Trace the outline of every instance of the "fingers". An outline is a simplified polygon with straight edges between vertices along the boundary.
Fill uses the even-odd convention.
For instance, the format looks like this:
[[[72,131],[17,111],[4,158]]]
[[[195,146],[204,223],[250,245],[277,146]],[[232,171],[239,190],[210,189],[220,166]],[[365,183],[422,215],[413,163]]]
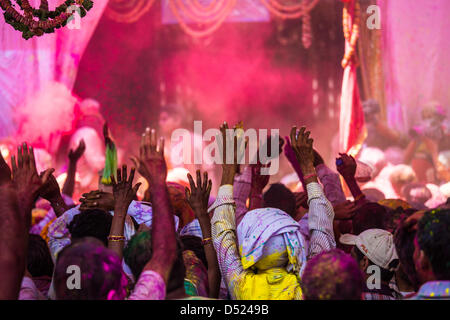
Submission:
[[[120,169],[117,169],[117,179],[118,183],[121,183],[122,181],[122,174]]]
[[[42,176],[42,179],[41,180],[44,185],[48,180],[51,175],[52,175],[55,170],[55,169],[52,168],[50,169],[45,170]]]
[[[136,169],[134,168],[132,168],[130,172],[130,174],[129,178],[128,183],[131,185],[134,179]]]
[[[150,151],[154,151],[153,152],[157,150],[157,144],[156,135],[156,131],[155,129],[151,129],[150,136]]]
[[[127,180],[127,165],[124,164],[122,167],[122,179],[126,184]]]
[[[111,182],[113,187],[117,185],[116,179],[115,179],[114,175],[111,175],[110,178],[111,178]],[[120,171],[118,170],[117,170],[118,172]]]
[[[185,195],[187,200],[189,201],[190,197],[191,197],[191,193],[189,189],[190,188],[185,187]]]
[[[32,146],[30,146],[29,149],[29,168],[32,170],[37,172],[35,159],[34,150]]]
[[[201,188],[202,186],[201,175],[200,170],[197,170],[196,173],[197,184],[197,188]]]
[[[136,194],[138,190],[142,183],[141,184],[140,182],[136,184],[132,189],[134,194]]]
[[[16,156],[12,155],[14,156],[11,156],[11,166],[13,175],[17,172],[18,166],[17,168]]]
[[[188,173],[187,176],[189,181],[190,187],[191,190],[195,190],[196,189],[194,180],[193,179],[190,173]]]
[[[158,152],[163,156],[164,156],[164,149],[165,141],[164,137],[160,137],[159,142],[159,148]]]
[[[18,147],[17,158],[18,168],[22,168],[23,166],[23,162],[22,147],[20,146]]]
[[[291,129],[290,135],[290,139],[289,144],[289,146],[291,141],[294,146],[297,139],[297,127],[295,126],[294,125]]]
[[[210,180],[208,180],[208,185],[206,191],[206,195],[208,198],[209,200],[209,196],[212,188],[212,181]]]
[[[208,173],[205,171],[203,175],[203,182],[202,189],[205,190],[207,189],[208,179]]]

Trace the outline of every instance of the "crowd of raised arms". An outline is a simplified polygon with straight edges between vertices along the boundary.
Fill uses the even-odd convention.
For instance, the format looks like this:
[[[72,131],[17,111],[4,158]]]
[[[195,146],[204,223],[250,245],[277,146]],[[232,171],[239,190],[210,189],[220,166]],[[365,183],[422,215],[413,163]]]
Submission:
[[[424,204],[431,198],[416,190],[405,195],[399,191],[397,199],[378,199],[374,189],[363,192],[357,179],[358,162],[350,155],[339,154],[335,171],[327,166],[314,146],[311,133],[304,128],[293,127],[289,137],[284,140],[284,154],[301,182],[300,192],[293,192],[282,183],[269,184],[269,176],[260,172],[268,164],[239,165],[237,158],[227,162],[226,147],[222,153],[221,178],[217,195],[212,195],[211,173],[198,171],[188,174],[189,187],[167,181],[167,167],[164,155],[164,138],[158,138],[156,130],[147,128],[142,136],[135,169],[120,165],[117,174],[111,175],[111,188],[100,185],[99,189],[84,194],[77,205],[73,200],[76,166],[85,149],[83,142],[68,154],[69,168],[64,186],[61,190],[51,168],[38,173],[33,147],[23,142],[9,164],[0,156],[0,299],[43,300],[161,300],[165,299],[298,300],[337,300],[450,299],[450,204],[448,200],[434,207]],[[392,174],[389,182],[395,190],[413,190],[403,171]],[[32,213],[44,198],[51,206],[43,219],[33,222]],[[137,192],[141,184],[134,184],[135,170],[149,183],[143,199],[138,199]],[[227,138],[228,126],[225,122],[220,128],[223,140]]]

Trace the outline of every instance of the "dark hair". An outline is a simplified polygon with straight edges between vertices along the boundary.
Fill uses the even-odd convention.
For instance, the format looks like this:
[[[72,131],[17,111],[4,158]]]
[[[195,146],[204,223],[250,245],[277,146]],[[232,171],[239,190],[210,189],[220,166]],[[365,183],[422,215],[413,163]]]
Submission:
[[[135,279],[137,281],[145,266],[151,258],[153,254],[151,230],[146,230],[135,234],[130,240],[124,250],[123,255],[126,263],[132,272]],[[167,292],[169,292],[184,285],[185,272],[185,268],[182,253],[183,249],[183,245],[177,236],[177,258],[172,268],[166,288]]]
[[[353,230],[353,234],[359,234],[369,229],[381,229],[385,230],[385,222],[387,211],[385,207],[379,204],[372,202],[368,202],[358,209],[352,220]]]
[[[446,209],[444,210],[434,210],[426,212],[418,224],[417,238],[420,249],[423,250],[426,256],[429,260],[434,274],[437,280],[450,280],[450,209]]]
[[[35,277],[47,276],[52,277],[54,265],[49,249],[45,240],[41,236],[34,234],[29,234],[28,246],[27,261],[27,269],[32,276]]]
[[[116,299],[121,300],[126,297],[127,280],[122,269],[122,263],[116,254],[112,251],[104,247],[102,243],[97,239],[90,237],[77,240],[70,245],[66,247],[59,253],[56,265],[54,277],[55,290],[57,299],[62,300],[111,300]],[[70,277],[74,275],[76,271],[68,272],[70,266],[75,266],[79,267],[80,275],[80,289],[69,288],[67,283],[71,281]]]
[[[369,266],[371,265],[375,265],[379,267],[380,269],[381,275],[381,281],[385,282],[389,282],[391,280],[395,273],[395,271],[391,271],[387,269],[383,268],[375,263],[374,263],[367,257],[369,262]],[[360,262],[365,256],[359,249],[357,246],[354,246],[355,252],[357,257],[357,261]],[[394,259],[389,265],[389,267],[395,268],[399,265],[399,261],[398,259]]]
[[[301,286],[306,300],[361,300],[364,283],[363,276],[355,260],[349,255],[339,249],[335,249],[318,254],[310,260],[309,259],[302,277]]]
[[[104,245],[107,246],[108,242],[107,238],[110,232],[111,227],[112,223],[112,218],[111,214],[106,211],[99,209],[91,209],[89,210],[85,210],[74,216],[72,221],[68,226],[69,231],[72,239],[77,239],[85,237],[93,237],[98,239],[103,242]]]
[[[201,260],[205,267],[208,268],[207,260],[206,257],[203,245],[202,244],[202,239],[196,236],[189,235],[185,235],[180,237],[181,242],[183,243],[184,249],[185,250],[189,250],[193,251],[199,260]]]
[[[296,201],[295,196],[287,187],[280,183],[271,184],[271,185],[267,191],[263,195],[264,207],[268,207],[280,209],[288,214],[292,217],[294,217],[296,212]]]
[[[419,288],[420,284],[418,276],[416,271],[413,257],[414,251],[414,240],[416,233],[416,231],[408,226],[405,226],[404,222],[408,216],[404,215],[400,221],[399,226],[394,234],[394,242],[401,266],[408,279],[408,280],[415,290],[416,292]]]

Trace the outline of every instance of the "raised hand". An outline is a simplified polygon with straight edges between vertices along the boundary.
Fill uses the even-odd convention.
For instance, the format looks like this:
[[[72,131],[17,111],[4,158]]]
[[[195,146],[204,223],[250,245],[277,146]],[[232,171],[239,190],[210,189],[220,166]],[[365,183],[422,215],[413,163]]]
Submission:
[[[218,141],[219,147],[222,151],[221,153],[222,159],[222,180],[221,185],[229,184],[233,184],[235,174],[239,172],[238,149],[242,142],[242,137],[238,138],[236,134],[234,136],[232,146],[234,150],[233,155],[234,155],[233,159],[227,159],[227,142],[227,138],[232,136],[227,132],[229,129],[228,125],[225,121],[220,127],[221,134]],[[237,129],[236,127],[232,129],[234,134]],[[222,146],[219,145],[222,144]]]
[[[127,180],[127,166],[123,164],[122,170],[118,169],[117,172],[117,182],[113,176],[111,176],[113,190],[113,194],[115,201],[115,208],[120,208],[127,211],[129,206],[136,196],[136,194],[141,184],[142,183],[138,183],[133,187],[132,185],[136,169],[132,168],[129,176]]]
[[[161,137],[158,144],[157,139],[156,130],[154,129],[147,128],[141,139],[140,151],[139,166],[141,175],[145,177],[149,183],[150,188],[154,183],[166,184],[165,183],[167,176],[167,166],[164,157],[164,139],[165,138]]]
[[[77,162],[81,157],[84,154],[86,147],[84,140],[82,140],[84,139],[80,140],[78,147],[74,150],[72,148],[69,152],[68,157],[71,162]]]
[[[336,163],[337,171],[345,178],[351,178],[355,176],[357,166],[356,161],[353,157],[348,155],[344,153],[339,153],[340,157],[336,159]]]
[[[51,169],[50,173],[46,182],[42,184],[42,186],[40,189],[39,196],[51,202],[60,197],[60,189],[57,181],[53,174],[54,170],[55,169]],[[40,178],[43,179],[43,178],[45,171],[40,174]]]
[[[292,146],[302,170],[305,168],[309,168],[313,167],[314,162],[313,139],[310,138],[310,131],[306,131],[306,127],[302,127],[298,132],[295,125],[291,130],[290,138]],[[305,171],[304,174],[308,174]]]
[[[103,210],[110,211],[114,210],[115,204],[115,199],[113,194],[97,190],[87,193],[83,194],[81,199],[79,200],[81,204],[80,209],[81,211],[85,210],[94,209],[98,208]]]
[[[251,165],[252,172],[252,176],[251,187],[252,191],[261,194],[264,188],[265,188],[269,181],[270,177],[270,175],[262,175],[261,173],[261,169],[270,167],[270,162],[264,165],[258,163],[254,165]]]
[[[7,183],[11,181],[11,170],[10,168],[4,159],[0,150],[0,185]]]
[[[208,179],[208,173],[205,171],[203,174],[203,182],[202,180],[200,170],[196,170],[196,176],[197,186],[195,183],[192,176],[189,174],[187,175],[190,185],[190,189],[185,187],[186,198],[189,204],[193,210],[195,214],[197,219],[205,218],[209,219],[207,211],[209,198],[212,185],[212,181]]]
[[[335,220],[348,220],[352,219],[354,215],[355,215],[358,208],[355,202],[350,201],[347,201],[334,205]]]
[[[39,176],[37,173],[33,148],[25,143],[23,145],[18,147],[17,159],[13,155],[11,159],[12,165],[12,172],[13,182],[21,199],[24,197],[30,198],[28,200],[34,201],[39,194],[40,190],[47,181],[50,175],[53,173],[54,169],[49,169],[45,171]]]

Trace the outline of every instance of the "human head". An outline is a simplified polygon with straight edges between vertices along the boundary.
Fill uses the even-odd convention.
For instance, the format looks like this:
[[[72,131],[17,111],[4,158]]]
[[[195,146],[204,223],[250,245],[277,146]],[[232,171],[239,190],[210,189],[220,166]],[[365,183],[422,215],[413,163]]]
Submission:
[[[282,210],[288,214],[292,217],[294,217],[296,213],[296,202],[295,195],[286,187],[280,183],[276,183],[270,185],[269,189],[263,194],[264,207],[276,208]]]
[[[387,164],[384,152],[378,148],[368,147],[369,148],[364,148],[360,153],[358,157],[359,161],[368,165],[373,169],[372,175],[372,179],[374,179],[386,165]]]
[[[399,262],[394,243],[392,234],[386,230],[378,229],[369,229],[356,236],[351,234],[345,234],[340,237],[340,242],[347,245],[353,245],[352,256],[355,258],[359,265],[360,270],[362,270],[367,278],[368,267],[374,265],[380,267],[381,277],[381,281],[385,282],[389,282],[393,276],[396,268]]]
[[[405,200],[415,208],[421,210],[426,209],[425,203],[432,198],[432,194],[425,184],[421,183],[411,183],[404,186],[402,190],[402,195]]]
[[[301,274],[306,262],[306,249],[300,225],[290,216],[286,213],[276,208],[262,208],[248,211],[237,228],[237,235],[241,257],[241,261],[244,269],[255,268],[259,270],[265,270],[277,267],[282,267],[296,274]]]
[[[150,260],[153,254],[151,230],[147,230],[136,233],[129,241],[123,251],[123,255],[125,262],[129,267],[132,272],[135,279],[137,280],[142,272],[145,266]],[[174,290],[178,289],[184,285],[185,269],[182,253],[183,249],[183,245],[177,237],[177,258],[172,268],[166,288],[168,293]]]
[[[386,218],[387,212],[386,208],[383,206],[373,202],[368,202],[358,209],[352,220],[353,230],[353,234],[359,234],[366,230],[375,228],[380,229],[384,229],[385,227],[384,223]]]
[[[416,270],[420,281],[424,283],[428,281],[441,280],[450,280],[450,209],[432,210],[425,213],[418,223],[418,228],[414,243],[414,252],[413,256]]]
[[[414,246],[414,241],[416,234],[416,230],[415,230],[405,223],[407,217],[405,214],[402,218],[396,231],[394,234],[394,242],[398,256],[400,261],[400,265],[403,272],[407,277],[408,282],[412,285],[416,292],[419,289],[420,285],[417,273],[415,267],[413,256],[415,247]]]
[[[416,175],[412,167],[402,164],[394,167],[389,177],[389,179],[391,183],[393,188],[398,195],[402,195],[402,188],[408,184],[409,184],[416,181],[417,179]]]
[[[97,209],[88,209],[90,210],[85,210],[76,215],[68,226],[69,231],[73,240],[85,237],[93,237],[99,240],[106,246],[109,244],[107,238],[110,232],[112,221],[112,216],[107,212],[103,210]]]
[[[362,274],[356,261],[348,254],[339,249],[322,252],[309,260],[304,271],[301,284],[305,300],[361,300],[364,282]]]
[[[102,242],[97,239],[90,237],[86,237],[75,241],[70,245],[66,247],[59,253],[54,274],[54,286],[57,300],[121,300],[125,298],[127,294],[126,288],[128,283],[127,279],[122,269],[122,263],[116,254],[111,250],[105,248]],[[68,283],[72,283],[75,287],[78,283],[73,277],[77,275],[77,271],[76,267],[78,267],[80,279],[79,284],[79,289],[69,288]]]
[[[29,234],[28,246],[27,261],[27,269],[33,277],[47,276],[52,277],[53,273],[54,264],[48,247],[46,242],[41,236],[33,234]]]
[[[180,237],[180,239],[183,244],[184,251],[185,250],[189,250],[195,253],[195,254],[199,260],[203,263],[206,268],[208,267],[207,261],[203,245],[202,244],[202,239],[196,236],[190,235],[184,235]]]

